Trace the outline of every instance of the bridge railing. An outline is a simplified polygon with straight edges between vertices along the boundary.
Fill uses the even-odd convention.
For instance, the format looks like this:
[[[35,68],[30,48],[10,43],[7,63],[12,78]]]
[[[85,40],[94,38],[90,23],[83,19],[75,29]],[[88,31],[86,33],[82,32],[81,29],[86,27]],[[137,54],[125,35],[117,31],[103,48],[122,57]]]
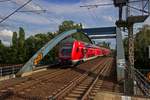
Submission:
[[[16,74],[21,68],[23,65],[24,64],[19,64],[15,65],[3,66],[0,67],[0,77],[3,77],[4,76]]]
[[[128,74],[128,72],[133,72],[132,75],[132,76],[134,83],[134,95],[140,96],[140,95],[148,97],[150,97],[150,80],[142,74],[139,70],[135,68],[131,68],[131,71],[126,65],[126,68],[125,68]]]
[[[137,69],[133,68],[134,72],[134,80],[135,80],[137,85],[145,96],[149,96],[150,98],[150,80],[146,79],[148,78],[146,77]]]

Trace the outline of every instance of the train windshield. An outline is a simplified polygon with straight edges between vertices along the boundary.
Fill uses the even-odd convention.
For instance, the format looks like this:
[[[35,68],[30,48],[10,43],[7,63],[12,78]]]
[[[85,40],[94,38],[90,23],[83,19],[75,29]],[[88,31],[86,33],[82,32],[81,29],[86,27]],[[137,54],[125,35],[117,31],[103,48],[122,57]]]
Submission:
[[[70,48],[64,48],[61,50],[61,54],[64,56],[71,56],[72,49]]]

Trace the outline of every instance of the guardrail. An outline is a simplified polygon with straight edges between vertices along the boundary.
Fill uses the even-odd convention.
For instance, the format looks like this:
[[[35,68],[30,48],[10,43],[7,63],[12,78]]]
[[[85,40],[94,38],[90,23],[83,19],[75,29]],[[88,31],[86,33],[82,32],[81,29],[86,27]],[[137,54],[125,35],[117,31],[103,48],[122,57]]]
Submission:
[[[135,68],[131,68],[132,71],[130,72],[134,72],[132,73],[132,77],[134,81],[134,87],[138,88],[140,91],[141,91],[142,95],[143,96],[150,97],[150,80],[142,74],[139,70]],[[126,68],[125,68],[127,72],[131,71],[129,69],[126,65]],[[133,91],[136,93],[134,95],[141,95],[141,94],[137,94],[139,93],[137,91]]]
[[[13,64],[0,64],[0,77],[6,76],[9,75],[14,75],[15,74],[22,68],[23,64],[11,65]],[[48,64],[42,65],[44,64],[39,64],[36,66],[34,70],[36,70],[44,68],[51,67],[56,65],[60,65],[59,64],[58,62],[54,62],[53,64]]]
[[[145,96],[149,96],[150,98],[150,80],[148,79],[146,78],[148,77],[146,77],[138,70],[134,68],[133,67],[134,73],[134,80],[136,81],[137,85]]]
[[[16,64],[18,65],[14,65],[2,66],[0,68],[0,77],[2,77],[8,75],[15,74],[20,70],[23,65],[24,64]]]

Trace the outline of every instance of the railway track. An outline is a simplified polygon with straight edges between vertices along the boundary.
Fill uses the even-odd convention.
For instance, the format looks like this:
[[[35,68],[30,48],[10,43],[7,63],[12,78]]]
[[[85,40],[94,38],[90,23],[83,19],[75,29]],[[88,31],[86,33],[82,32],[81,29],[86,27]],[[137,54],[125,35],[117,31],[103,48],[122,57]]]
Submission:
[[[101,63],[92,70],[93,73],[89,72],[84,76],[84,75],[77,79],[72,82],[75,84],[71,84],[64,88],[63,90],[51,97],[48,98],[61,99],[62,99],[62,98],[66,100],[72,100],[76,99],[74,100],[82,99],[82,100],[86,99],[90,99],[94,97],[93,93],[94,95],[98,90],[102,84],[102,78],[100,81],[100,75],[101,75],[105,72],[106,75],[109,70],[110,70],[110,66],[107,64],[111,64],[107,62],[111,62],[110,59],[106,59],[108,60],[105,60],[105,62]]]
[[[112,59],[110,58],[105,58],[100,60],[99,58],[91,61],[86,62],[78,66],[73,68],[59,69],[55,69],[34,74],[31,76],[25,77],[24,79],[20,79],[14,80],[14,83],[12,84],[6,84],[2,87],[0,87],[0,98],[3,98],[7,100],[41,100],[54,98],[56,99],[60,99],[64,98],[65,99],[70,98],[69,93],[73,94],[73,93],[81,95],[80,96],[76,98],[80,98],[82,97],[87,98],[90,94],[90,97],[95,93],[90,91],[98,91],[98,87],[100,87],[103,82],[101,78],[100,80],[100,76],[102,79],[105,75],[106,77],[109,71],[110,73]],[[75,89],[83,90],[85,91],[78,91]]]
[[[22,80],[15,81],[16,83],[10,85],[6,85],[1,89],[1,93],[4,94],[0,97],[2,98],[8,96],[6,95],[10,95],[10,96],[15,94],[16,95],[22,95],[25,93],[23,92],[28,92],[30,89],[35,87],[37,85],[42,83],[40,82],[46,82],[49,78],[49,80],[54,78],[67,72],[68,71],[69,71],[69,69],[67,70],[62,70],[62,69],[60,70],[56,69],[58,70],[49,71],[45,73],[41,73],[37,75],[33,76],[26,77],[25,79],[20,79]]]

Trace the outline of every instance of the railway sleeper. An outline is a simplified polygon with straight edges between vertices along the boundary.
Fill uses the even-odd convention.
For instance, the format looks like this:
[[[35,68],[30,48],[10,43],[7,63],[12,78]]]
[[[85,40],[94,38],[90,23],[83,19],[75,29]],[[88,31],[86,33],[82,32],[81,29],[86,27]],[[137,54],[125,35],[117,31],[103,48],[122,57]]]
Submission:
[[[14,96],[21,98],[19,99],[32,100],[43,100],[44,98],[40,96],[31,96],[20,93],[14,93],[16,94],[12,96],[16,97]]]
[[[72,100],[73,98],[76,98],[79,99],[80,98],[81,99],[82,96],[84,93],[87,90],[88,87],[89,86],[91,85],[92,82],[93,82],[93,77],[91,78],[91,77],[86,77],[87,76],[90,74],[91,71],[90,71],[85,74],[85,77],[82,76],[83,78],[79,78],[79,79],[77,79],[75,83],[78,83],[76,85],[79,85],[75,88],[70,90],[70,91],[76,91],[75,93],[74,92],[71,92],[71,94],[69,94],[64,97],[65,99],[70,98]],[[100,89],[96,87],[96,89]],[[86,80],[85,80],[85,77],[86,77]],[[96,68],[94,70],[96,70]],[[81,84],[79,84],[81,82]],[[79,93],[78,91],[80,91]],[[101,85],[99,86],[100,87]],[[99,72],[99,71],[98,71]],[[86,75],[87,74],[87,75]],[[83,80],[83,81],[82,81]],[[81,81],[82,81],[82,82]],[[74,83],[74,82],[73,83]],[[78,82],[79,82],[79,83]],[[76,99],[75,99],[76,100]]]
[[[64,100],[80,100],[77,98],[65,97]]]
[[[6,99],[14,94],[14,92],[10,90],[4,90],[0,92],[0,99],[5,100]]]
[[[69,93],[67,97],[77,98],[82,96],[80,95],[82,94],[71,93],[70,94]]]
[[[83,93],[83,91],[73,90],[72,93],[76,93],[79,94]]]
[[[89,87],[87,86],[77,86],[77,88],[86,89]]]

